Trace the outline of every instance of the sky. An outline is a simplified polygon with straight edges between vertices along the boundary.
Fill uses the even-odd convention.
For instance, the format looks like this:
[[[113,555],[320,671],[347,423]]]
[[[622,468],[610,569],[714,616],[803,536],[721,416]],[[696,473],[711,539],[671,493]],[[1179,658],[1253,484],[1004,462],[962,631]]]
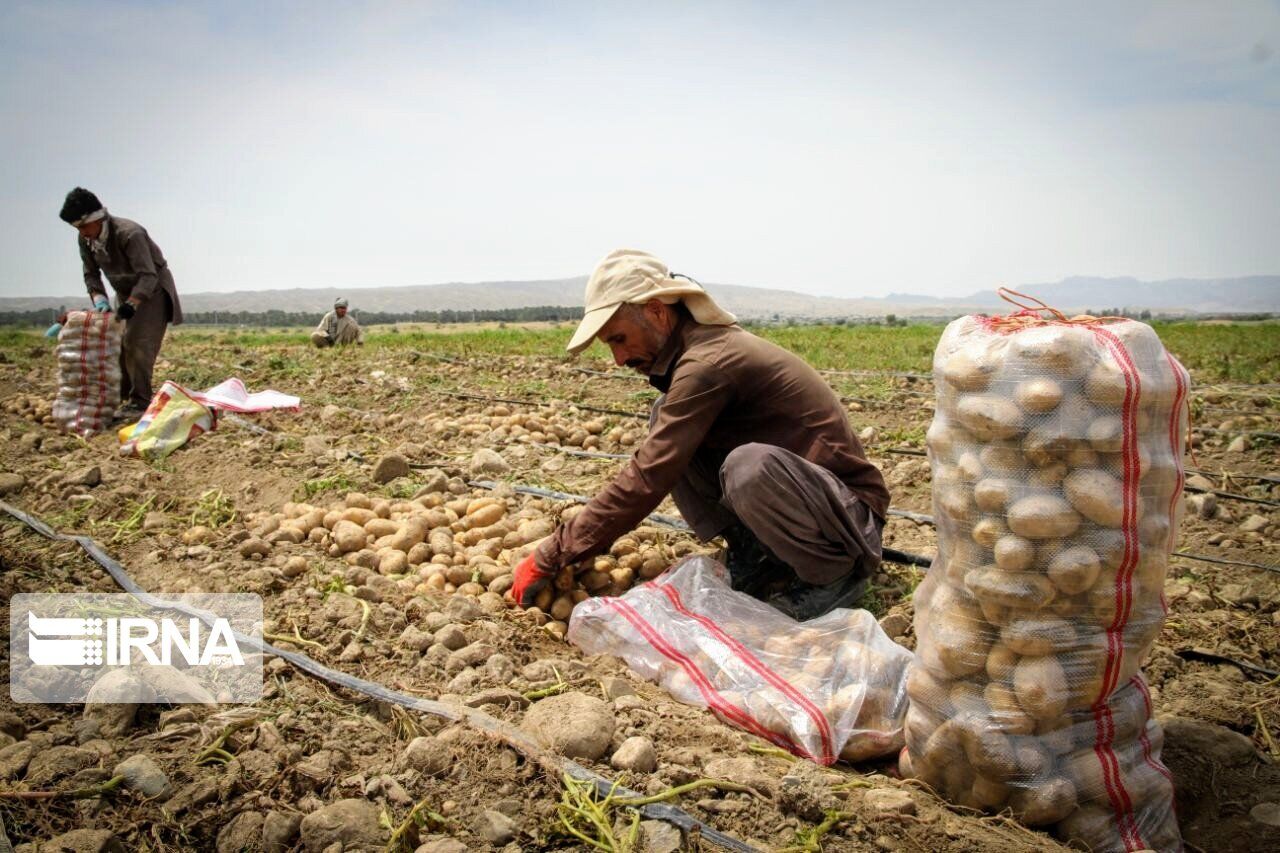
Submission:
[[[181,293],[320,286],[362,287],[583,276],[613,247],[642,247],[697,279],[848,297],[911,293],[945,296],[1087,274],[1151,279],[1280,274],[1280,1],[1114,2],[619,3],[351,2],[269,3],[15,2],[0,3],[0,296],[70,295],[83,291],[74,232],[56,217],[66,191],[79,184],[94,190],[112,212],[144,224],[168,257]]]

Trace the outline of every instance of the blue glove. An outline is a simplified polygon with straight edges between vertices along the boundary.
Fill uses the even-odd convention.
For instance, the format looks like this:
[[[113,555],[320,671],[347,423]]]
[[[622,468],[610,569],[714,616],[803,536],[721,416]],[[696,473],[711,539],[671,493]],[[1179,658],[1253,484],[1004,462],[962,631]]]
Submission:
[[[53,338],[58,336],[62,328],[62,323],[54,323],[45,331],[45,337]]]
[[[110,311],[110,304],[105,296],[98,296],[94,301],[94,309],[100,313],[104,313]]]

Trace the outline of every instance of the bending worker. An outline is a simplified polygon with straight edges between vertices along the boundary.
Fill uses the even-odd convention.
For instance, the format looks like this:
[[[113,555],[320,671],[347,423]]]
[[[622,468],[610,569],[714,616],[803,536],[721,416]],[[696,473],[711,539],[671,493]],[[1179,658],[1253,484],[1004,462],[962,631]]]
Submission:
[[[95,308],[103,312],[111,310],[102,278],[104,272],[116,295],[116,316],[125,322],[120,358],[121,372],[121,417],[139,416],[149,404],[152,394],[152,374],[168,323],[182,323],[182,314],[173,276],[160,249],[142,226],[135,222],[111,215],[91,191],[78,187],[69,192],[60,213],[61,219],[76,228],[85,284]]]
[[[363,333],[354,317],[348,314],[348,301],[344,298],[339,298],[334,301],[333,309],[324,315],[311,337],[313,344],[319,348],[334,346],[343,346],[353,343],[363,345]]]
[[[868,462],[835,394],[814,369],[790,352],[744,331],[693,279],[672,274],[657,257],[626,248],[609,254],[594,271],[585,289],[586,312],[567,349],[576,354],[597,338],[611,348],[616,363],[640,371],[662,394],[655,403],[648,436],[619,474],[516,568],[512,593],[518,603],[527,607],[561,568],[606,551],[617,537],[637,526],[670,492],[681,514],[703,542],[721,534],[728,544],[726,563],[733,588],[751,595],[802,622],[858,600],[881,559],[881,533],[890,497],[879,470]]]

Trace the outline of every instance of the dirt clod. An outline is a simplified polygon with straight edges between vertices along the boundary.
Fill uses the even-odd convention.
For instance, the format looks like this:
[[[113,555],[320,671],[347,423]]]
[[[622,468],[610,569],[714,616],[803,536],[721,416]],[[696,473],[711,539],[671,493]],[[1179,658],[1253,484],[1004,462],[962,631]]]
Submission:
[[[117,764],[112,772],[112,776],[124,776],[124,786],[149,798],[167,797],[173,792],[168,778],[152,758],[142,754],[132,756]]]
[[[39,845],[39,853],[124,853],[125,848],[111,831],[98,829],[77,829],[54,838]]]
[[[613,714],[602,700],[577,692],[569,692],[540,700],[527,711],[521,724],[522,728],[545,746],[567,757],[589,760],[595,760],[603,756],[609,748],[615,725]]]
[[[404,456],[398,453],[390,453],[379,458],[373,469],[372,477],[375,482],[384,484],[401,477],[409,476],[411,472],[408,461]]]
[[[302,819],[300,826],[301,842],[307,853],[322,853],[336,843],[339,850],[381,849],[386,842],[388,833],[380,823],[380,809],[374,804],[362,799],[343,799],[316,810]]]

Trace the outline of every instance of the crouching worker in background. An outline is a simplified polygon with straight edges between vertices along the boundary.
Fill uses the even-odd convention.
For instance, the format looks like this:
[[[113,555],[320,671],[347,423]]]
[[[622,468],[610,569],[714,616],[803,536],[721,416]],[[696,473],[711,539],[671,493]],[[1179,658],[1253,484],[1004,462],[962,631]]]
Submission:
[[[102,277],[103,272],[116,294],[116,317],[126,322],[121,343],[121,408],[116,415],[128,418],[139,416],[148,407],[152,394],[152,374],[168,323],[182,323],[182,314],[173,276],[160,249],[142,226],[133,221],[110,215],[92,192],[79,187],[68,193],[59,217],[77,229],[79,250],[86,287],[96,310],[111,311]]]
[[[635,250],[617,250],[606,257],[593,273],[586,287],[586,312],[567,349],[576,354],[597,338],[610,347],[616,363],[640,371],[662,394],[654,404],[648,436],[619,474],[516,568],[512,593],[518,603],[527,607],[562,567],[605,552],[617,537],[635,527],[670,493],[683,516],[703,542],[722,535],[728,544],[726,562],[733,588],[759,598],[801,622],[858,601],[881,560],[881,532],[890,497],[880,472],[867,459],[835,394],[814,369],[793,354],[746,331],[693,280],[672,274],[658,258]]]
[[[314,345],[319,348],[334,346],[343,346],[353,344],[363,345],[363,333],[356,319],[348,314],[348,302],[344,297],[334,301],[333,309],[324,315],[315,331],[310,335]]]

